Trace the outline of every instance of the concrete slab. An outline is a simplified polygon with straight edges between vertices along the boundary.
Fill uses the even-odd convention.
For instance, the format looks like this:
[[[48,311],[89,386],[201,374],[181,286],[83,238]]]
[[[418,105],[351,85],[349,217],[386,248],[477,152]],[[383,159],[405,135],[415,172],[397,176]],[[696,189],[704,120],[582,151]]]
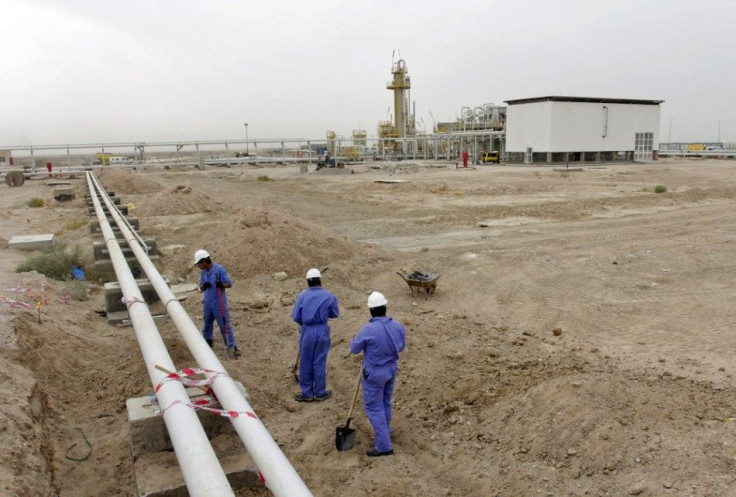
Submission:
[[[128,206],[126,205],[121,205],[117,207],[119,208],[118,209],[123,215],[127,216],[128,214]],[[88,207],[88,214],[90,215],[94,215],[95,213],[94,207]],[[104,212],[109,216],[109,212],[106,205],[102,206]]]
[[[93,264],[95,273],[100,280],[105,282],[115,281],[117,278],[114,271],[114,267],[111,260],[107,259],[95,260]],[[129,256],[125,258],[134,277],[137,278],[145,276],[143,269],[135,256],[131,252]],[[150,255],[149,258],[154,265],[158,270],[162,269],[160,262],[160,256],[156,255]]]
[[[117,197],[113,197],[109,200],[111,200],[113,204],[118,205],[122,204],[121,203],[121,199]],[[87,206],[93,206],[93,203],[91,198],[88,198],[87,201]]]
[[[124,236],[122,232],[118,229],[113,229],[113,235],[114,235],[116,240],[117,240],[122,244],[126,243],[125,237]],[[102,236],[102,232],[93,232],[92,234],[96,236]]]
[[[120,285],[117,281],[112,281],[104,284],[105,310],[110,313],[121,311],[127,311],[127,305],[121,301],[123,294]],[[146,303],[151,304],[160,301],[157,293],[148,279],[135,279],[136,283]]]
[[[115,197],[115,193],[114,191],[105,189],[106,190],[104,190],[107,195],[111,197]],[[85,198],[89,199],[90,198],[90,194],[88,190],[85,195]]]
[[[131,446],[131,451],[134,458],[146,451],[169,451],[173,448],[164,423],[160,415],[161,409],[155,397],[150,395],[145,397],[130,398],[126,400],[126,408],[128,413],[129,431]],[[227,418],[202,410],[196,410],[197,415],[209,439],[211,439],[223,434],[236,434],[232,424]],[[205,393],[200,388],[187,388],[186,392],[191,400],[198,400],[205,397]],[[236,386],[247,399],[248,395],[242,383],[236,381]],[[211,407],[220,408],[219,404]]]
[[[112,326],[128,327],[132,326],[132,322],[130,318],[129,314],[127,310],[121,311],[111,312],[107,313],[107,323]],[[155,314],[151,316],[154,322],[160,322],[164,321],[168,319],[168,315],[162,314]]]
[[[160,409],[154,397],[140,397],[126,400],[128,414],[130,442],[134,473],[139,496],[156,497],[189,496],[163,420],[160,415]],[[203,411],[197,411],[197,415],[207,435],[233,489],[244,488],[262,487],[254,462],[242,445],[229,419]],[[198,389],[190,388],[186,390],[191,400],[202,396],[203,392]],[[247,399],[247,393],[240,382],[235,383]]]
[[[110,258],[106,243],[97,241],[98,242],[93,242],[93,252],[94,260],[109,260]],[[143,241],[148,250],[148,255],[157,255],[159,254],[156,240],[152,238],[150,239],[143,239]],[[132,257],[133,253],[129,246],[121,246],[123,253],[126,257]]]
[[[183,477],[174,452],[146,452],[133,461],[133,469],[139,497],[189,497],[189,493],[184,483]],[[215,451],[232,489],[236,492],[240,489],[262,489],[263,485],[260,481],[257,468],[247,452],[224,453],[220,454]]]
[[[35,250],[49,246],[54,243],[55,235],[53,234],[41,234],[39,235],[21,235],[13,236],[8,243],[9,247],[24,250]]]
[[[578,167],[574,167],[572,168],[553,168],[554,173],[555,172],[564,172],[562,173],[569,172],[582,172],[584,168]]]
[[[75,198],[75,192],[73,187],[69,186],[60,186],[54,188],[53,193],[53,197],[58,201],[62,201],[71,200]]]
[[[131,225],[133,229],[137,231],[140,227],[139,219],[136,217],[126,217],[127,221]],[[101,232],[100,224],[98,220],[94,220],[90,222],[90,229],[91,233],[97,233]],[[113,231],[119,231],[119,228],[112,222],[111,227]]]

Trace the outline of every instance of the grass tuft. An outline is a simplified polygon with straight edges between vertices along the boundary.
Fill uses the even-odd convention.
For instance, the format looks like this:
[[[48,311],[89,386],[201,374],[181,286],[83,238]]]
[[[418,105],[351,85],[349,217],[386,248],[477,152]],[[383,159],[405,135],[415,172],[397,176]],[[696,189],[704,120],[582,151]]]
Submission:
[[[85,219],[77,219],[75,220],[71,220],[64,225],[63,229],[67,231],[73,231],[83,226],[84,226],[88,225],[89,221]]]
[[[62,281],[72,280],[72,266],[76,266],[84,270],[85,262],[81,249],[77,244],[68,250],[66,246],[62,244],[54,245],[45,252],[24,262],[17,266],[16,272],[26,272],[35,271],[49,278]]]
[[[656,185],[654,188],[654,192],[660,194],[658,193],[663,193],[667,192],[667,187],[664,185],[659,184],[661,185]]]

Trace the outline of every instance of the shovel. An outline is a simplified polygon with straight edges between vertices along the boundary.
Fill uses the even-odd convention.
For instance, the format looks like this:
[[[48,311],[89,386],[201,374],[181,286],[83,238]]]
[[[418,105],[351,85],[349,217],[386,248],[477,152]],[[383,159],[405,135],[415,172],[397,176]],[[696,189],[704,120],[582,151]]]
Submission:
[[[294,364],[292,368],[293,375],[297,383],[299,383],[299,367],[300,353],[300,349],[298,349],[296,359]]]
[[[358,376],[358,380],[354,390],[347,420],[344,427],[337,427],[335,441],[337,451],[345,451],[353,448],[356,436],[356,430],[350,427],[350,423],[360,387],[362,372],[362,367]]]

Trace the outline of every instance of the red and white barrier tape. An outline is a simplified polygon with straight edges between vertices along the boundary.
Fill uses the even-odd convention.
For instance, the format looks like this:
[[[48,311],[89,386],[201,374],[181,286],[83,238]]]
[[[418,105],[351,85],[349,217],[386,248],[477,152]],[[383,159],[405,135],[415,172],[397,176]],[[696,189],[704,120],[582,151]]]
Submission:
[[[227,372],[218,371],[199,368],[185,368],[180,371],[170,373],[153,388],[156,394],[164,384],[170,381],[180,381],[184,386],[195,387],[199,387],[208,386],[213,383],[216,378],[230,376]],[[218,409],[211,407],[218,400],[214,397],[210,396],[203,396],[189,402],[185,402],[177,399],[171,402],[160,411],[162,415],[166,410],[175,405],[184,405],[194,409],[207,411],[223,417],[236,418],[243,416],[258,419],[257,415],[251,411],[233,411]],[[210,374],[206,379],[198,379],[190,378],[197,374]]]
[[[9,306],[11,308],[21,308],[30,309],[31,306],[27,303],[15,300],[0,296],[0,304],[4,304]]]
[[[227,372],[222,372],[213,370],[197,368],[185,368],[180,371],[168,373],[154,388],[154,392],[157,393],[164,384],[170,381],[178,381],[188,387],[202,387],[211,385],[217,377],[224,377],[229,376]],[[197,374],[207,374],[211,375],[204,379],[199,379],[191,378]]]
[[[121,302],[125,304],[127,308],[129,308],[135,303],[141,303],[146,304],[144,300],[142,300],[135,296],[128,298],[123,297],[121,298]]]
[[[30,288],[24,288],[19,286],[15,286],[17,287],[7,289],[3,289],[3,291],[11,293],[21,293],[25,294],[30,291]]]
[[[249,417],[253,419],[258,419],[257,415],[251,411],[230,411],[208,407],[206,397],[204,397],[202,401],[196,400],[189,402],[185,402],[177,399],[171,402],[161,410],[161,414],[163,417],[164,412],[175,405],[183,405],[198,410],[203,410],[223,417],[232,418],[237,418],[243,416]]]

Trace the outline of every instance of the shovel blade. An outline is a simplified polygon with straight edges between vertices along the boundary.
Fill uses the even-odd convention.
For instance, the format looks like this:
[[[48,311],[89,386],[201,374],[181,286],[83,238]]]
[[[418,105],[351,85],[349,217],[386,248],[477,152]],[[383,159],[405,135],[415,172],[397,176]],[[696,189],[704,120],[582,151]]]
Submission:
[[[298,384],[299,382],[299,378],[298,365],[296,364],[295,363],[292,367],[292,371],[294,378],[295,379]]]
[[[335,436],[336,449],[339,451],[351,450],[354,446],[356,435],[356,430],[349,427],[349,421],[345,427],[340,427],[336,428],[336,438]]]

